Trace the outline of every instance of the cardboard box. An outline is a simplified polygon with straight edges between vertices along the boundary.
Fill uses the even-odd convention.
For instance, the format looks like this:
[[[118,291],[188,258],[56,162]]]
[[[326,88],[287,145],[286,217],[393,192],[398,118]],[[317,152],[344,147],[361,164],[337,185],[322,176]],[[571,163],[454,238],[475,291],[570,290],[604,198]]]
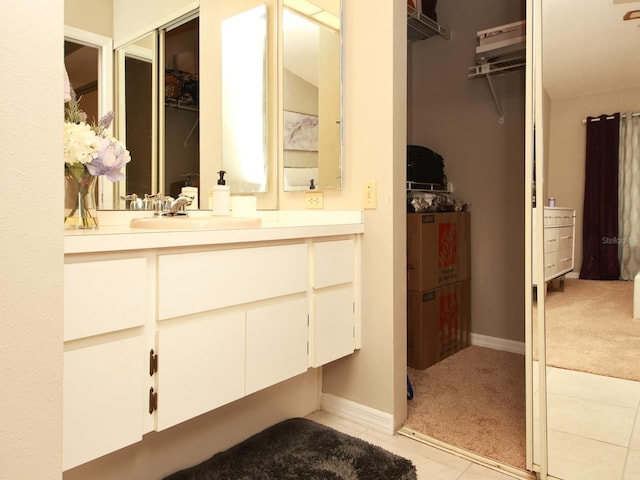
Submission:
[[[422,292],[470,278],[470,212],[453,212],[451,213],[407,213],[407,290]]]
[[[408,292],[407,302],[407,363],[410,368],[425,369],[470,345],[471,312],[470,301],[470,279],[459,282],[427,292]]]

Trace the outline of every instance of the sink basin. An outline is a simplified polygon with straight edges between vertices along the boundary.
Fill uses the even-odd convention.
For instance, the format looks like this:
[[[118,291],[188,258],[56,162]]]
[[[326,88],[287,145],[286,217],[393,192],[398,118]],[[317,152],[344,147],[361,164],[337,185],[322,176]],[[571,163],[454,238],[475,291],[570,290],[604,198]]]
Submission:
[[[135,218],[131,220],[130,226],[134,228],[154,229],[189,230],[213,230],[219,229],[252,228],[259,227],[263,224],[260,218],[246,217],[218,216],[195,217],[187,216],[167,216],[163,217],[153,217]]]

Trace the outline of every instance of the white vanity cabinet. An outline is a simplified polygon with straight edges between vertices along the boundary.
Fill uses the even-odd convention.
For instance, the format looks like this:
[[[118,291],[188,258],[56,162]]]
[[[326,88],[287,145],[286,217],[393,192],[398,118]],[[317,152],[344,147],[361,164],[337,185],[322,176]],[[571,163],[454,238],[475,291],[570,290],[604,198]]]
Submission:
[[[344,356],[358,348],[360,225],[337,227],[344,234],[318,234],[319,228],[260,231],[206,233],[190,232],[177,235],[143,234],[122,237],[122,251],[112,248],[112,237],[87,237],[96,247],[83,250],[73,236],[65,253],[64,440],[64,466],[66,470],[142,440],[144,433],[163,430]],[[271,237],[265,240],[254,237],[260,233]]]
[[[63,466],[65,470],[141,440],[144,431],[145,373],[145,354],[144,326],[150,317],[147,299],[152,294],[148,280],[148,260],[145,256],[103,259],[67,256],[64,265],[65,277],[64,307],[65,311],[63,401]]]
[[[304,243],[158,255],[158,338],[157,351],[159,356],[157,430],[164,429],[305,371],[308,366],[308,303],[306,299],[309,275],[308,244]]]
[[[338,240],[334,241],[315,242],[312,247],[312,267],[311,326],[312,342],[310,366],[317,367],[352,353],[356,347],[356,302],[354,284],[358,261],[355,254],[355,245],[353,240]]]

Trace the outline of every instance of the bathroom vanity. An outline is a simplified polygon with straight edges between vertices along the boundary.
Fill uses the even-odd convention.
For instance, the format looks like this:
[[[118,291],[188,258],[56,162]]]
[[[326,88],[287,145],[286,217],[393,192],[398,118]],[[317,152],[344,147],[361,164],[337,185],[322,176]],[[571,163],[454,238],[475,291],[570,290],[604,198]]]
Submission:
[[[269,212],[272,218],[265,218],[260,228],[209,230],[143,230],[119,226],[103,226],[97,231],[65,232],[64,421],[64,471],[141,440],[145,433],[160,431],[354,352],[360,345],[360,275],[361,237],[364,231],[361,212],[320,212],[328,215],[310,216],[308,212]]]

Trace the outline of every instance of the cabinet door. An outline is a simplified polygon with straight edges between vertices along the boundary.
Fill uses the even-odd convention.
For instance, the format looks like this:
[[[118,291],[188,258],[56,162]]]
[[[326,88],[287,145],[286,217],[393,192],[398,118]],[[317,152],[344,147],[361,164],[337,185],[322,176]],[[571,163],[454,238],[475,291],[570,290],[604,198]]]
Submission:
[[[317,367],[349,354],[353,353],[355,347],[354,328],[354,292],[352,283],[342,286],[315,292],[312,298],[311,330],[312,334],[311,341],[312,366]]]
[[[163,326],[158,333],[158,390],[157,430],[162,430],[242,397],[244,393],[245,347],[245,312],[228,312],[226,313],[210,313],[183,319],[175,325]]]
[[[143,435],[145,408],[145,351],[141,336],[68,351],[64,352],[63,409],[63,469],[66,470],[141,440]]]
[[[245,394],[249,394],[266,387],[305,372],[309,366],[308,353],[308,302],[306,298],[301,298],[259,308],[252,309],[247,312],[246,353],[246,385]]]

